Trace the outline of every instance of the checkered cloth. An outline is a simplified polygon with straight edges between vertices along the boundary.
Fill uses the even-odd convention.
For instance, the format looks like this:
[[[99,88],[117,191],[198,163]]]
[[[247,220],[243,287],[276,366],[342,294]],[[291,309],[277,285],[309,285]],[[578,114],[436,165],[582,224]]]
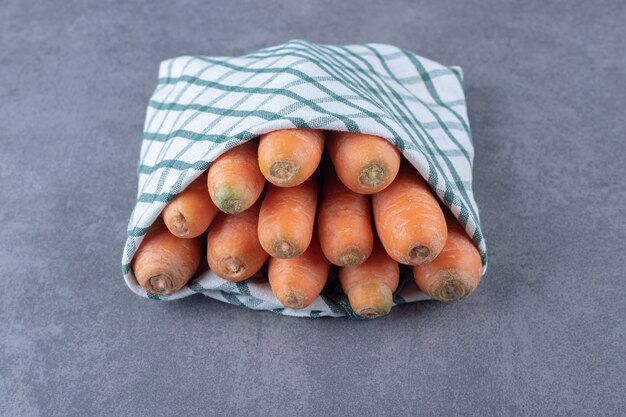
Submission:
[[[122,267],[126,283],[137,294],[159,300],[174,300],[196,293],[245,308],[271,311],[285,315],[309,317],[354,315],[339,287],[334,271],[323,294],[308,308],[301,310],[285,309],[274,297],[265,278],[259,275],[243,283],[228,283],[207,270],[201,272],[181,290],[171,296],[157,296],[146,293],[137,283],[129,264],[147,231],[168,202],[203,172],[217,157],[233,147],[267,132],[288,128],[310,128],[367,133],[385,138],[397,147],[427,181],[436,194],[458,219],[478,246],[485,270],[487,263],[487,252],[472,191],[473,147],[466,109],[461,68],[446,67],[408,51],[384,44],[370,44],[343,46],[320,45],[298,39],[239,57],[184,56],[167,60],[160,64],[158,84],[148,105],[138,170],[139,179],[137,200],[128,225],[128,236],[123,254]],[[426,299],[414,284],[408,268],[402,268],[400,287],[393,298],[396,305]]]

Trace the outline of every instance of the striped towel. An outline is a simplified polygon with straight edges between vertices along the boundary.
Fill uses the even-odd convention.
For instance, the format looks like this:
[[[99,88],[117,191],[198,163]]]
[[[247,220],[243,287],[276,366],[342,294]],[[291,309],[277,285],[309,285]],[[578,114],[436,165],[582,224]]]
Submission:
[[[264,49],[239,57],[182,56],[164,61],[160,64],[158,84],[148,105],[138,170],[138,191],[136,204],[130,217],[122,264],[124,279],[131,290],[142,296],[160,300],[174,300],[196,293],[245,308],[272,311],[279,314],[305,317],[338,316],[355,316],[340,289],[334,271],[323,294],[304,310],[286,309],[277,301],[262,274],[242,283],[228,283],[207,270],[201,272],[181,290],[170,296],[149,295],[138,285],[130,267],[131,260],[148,229],[167,203],[196,178],[222,153],[263,133],[286,128],[310,128],[367,133],[385,138],[397,147],[427,181],[438,197],[449,208],[478,246],[485,271],[487,264],[487,252],[472,191],[473,146],[466,109],[461,68],[447,67],[397,47],[381,44],[338,46],[322,45],[300,40],[293,40],[281,45]],[[402,268],[400,287],[394,297],[395,305],[427,299],[415,286],[408,268]]]

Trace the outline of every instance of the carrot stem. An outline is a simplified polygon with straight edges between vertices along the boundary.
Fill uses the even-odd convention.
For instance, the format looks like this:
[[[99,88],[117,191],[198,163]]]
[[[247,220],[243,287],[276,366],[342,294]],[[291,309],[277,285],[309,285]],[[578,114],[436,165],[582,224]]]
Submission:
[[[433,261],[413,267],[413,272],[416,283],[423,292],[434,299],[447,302],[462,300],[472,293],[480,281],[482,266],[480,255],[474,243],[453,217],[449,214],[445,217],[448,225],[448,236],[445,245],[440,253]]]
[[[236,282],[243,281],[256,273],[266,261],[268,256],[260,244],[257,233],[259,212],[261,202],[260,201],[242,213],[234,214],[220,213],[211,226],[207,234],[207,261],[212,272],[226,280]]]
[[[268,274],[268,279],[272,290],[277,299],[287,308],[298,309],[304,308],[311,304],[320,293],[326,283],[330,267],[330,263],[325,258],[321,250],[318,239],[314,236],[307,250],[300,255],[289,259],[283,259],[271,257],[269,261]]]
[[[398,149],[385,139],[381,137],[359,133],[349,132],[331,132],[326,143],[329,156],[342,182],[352,191],[361,194],[372,194],[382,191],[393,181],[399,169],[401,157]]]
[[[317,225],[318,234],[323,251],[327,259],[332,263],[339,266],[348,266],[360,264],[370,256],[373,244],[373,233],[371,221],[371,204],[369,196],[356,193],[347,188],[337,177],[330,164],[328,164],[324,173],[324,182],[321,192],[321,199],[318,212]]]
[[[429,262],[435,258],[443,248],[446,241],[447,233],[445,217],[437,199],[433,195],[429,187],[416,170],[407,162],[403,162],[396,178],[387,188],[372,196],[374,217],[376,229],[383,245],[388,254],[397,262],[409,265],[416,265]]]
[[[258,158],[258,165],[262,173],[270,183],[282,187],[291,187],[301,184],[309,178],[315,171],[320,162],[324,146],[324,132],[320,130],[308,129],[284,129],[262,135],[259,141]]]
[[[165,223],[170,232],[174,235],[181,238],[195,238],[205,232],[214,218],[217,214],[218,210],[213,203],[206,190],[206,180],[207,176],[204,172],[201,176],[194,181],[171,201],[166,206],[163,211],[162,216]]]
[[[260,243],[267,253],[277,258],[291,258],[302,254],[310,244],[313,233],[317,201],[317,194],[316,177],[312,176],[303,183],[297,186],[285,188],[269,185],[259,213],[258,232]]]
[[[265,180],[258,167],[257,156],[258,141],[250,141],[229,150],[213,162],[208,172],[207,187],[212,200],[221,211],[232,214],[236,214],[245,211],[255,203],[262,193],[265,184]]]
[[[132,268],[138,283],[149,293],[161,295],[168,295],[177,291],[186,284],[195,272],[199,264],[201,255],[201,241],[199,237],[187,239],[177,237],[170,233],[160,217],[150,228],[137,251],[132,262]]]
[[[343,289],[347,296],[351,307],[355,313],[363,317],[372,318],[388,314],[393,306],[393,293],[399,284],[399,264],[389,257],[380,243],[376,241],[371,255],[366,261],[359,265],[339,268],[339,279]]]

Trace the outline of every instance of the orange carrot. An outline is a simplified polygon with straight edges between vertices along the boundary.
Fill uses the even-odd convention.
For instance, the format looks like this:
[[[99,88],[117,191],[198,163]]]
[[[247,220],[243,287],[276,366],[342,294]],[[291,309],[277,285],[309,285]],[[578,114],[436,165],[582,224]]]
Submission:
[[[162,213],[163,218],[167,227],[171,233],[180,238],[195,238],[205,232],[216,215],[218,210],[211,200],[206,190],[206,180],[207,176],[204,172],[201,176],[194,181],[171,201],[167,204]]]
[[[258,272],[269,256],[261,246],[258,239],[257,230],[260,201],[249,209],[239,214],[232,214],[220,213],[210,227],[207,236],[207,258],[210,269],[217,275],[226,280],[236,282],[245,280]]]
[[[440,254],[431,262],[412,267],[417,286],[426,294],[432,298],[442,301],[451,301],[463,299],[473,292],[479,283],[482,271],[482,265],[480,255],[474,243],[453,217],[447,215],[448,235],[446,243]]]
[[[393,304],[392,296],[399,283],[399,264],[388,256],[381,244],[377,241],[371,255],[364,263],[355,266],[339,268],[339,280],[352,308],[358,315],[369,318],[379,317],[389,313]]]
[[[330,264],[323,255],[318,239],[314,237],[307,250],[299,256],[289,259],[269,258],[268,277],[271,288],[277,299],[287,308],[298,309],[304,308],[311,304],[320,293],[325,285],[330,268]]]
[[[394,179],[398,172],[401,158],[399,150],[383,138],[366,134],[345,132],[333,132],[327,140],[327,149],[340,179],[348,188],[357,193],[366,194],[373,194],[386,188]]]
[[[258,226],[258,234],[260,242],[265,251],[276,258],[291,258],[302,254],[310,244],[313,232],[317,200],[316,177],[312,176],[302,184],[288,188],[280,188],[269,184],[260,210]]]
[[[301,184],[314,173],[320,162],[324,146],[324,132],[320,130],[298,129],[288,129],[275,131],[262,135],[259,142],[258,155],[258,162],[260,170],[268,181],[275,185],[283,187],[291,187]]]
[[[243,212],[254,204],[261,194],[265,183],[265,179],[259,169],[257,159],[257,151],[258,145],[257,141],[249,141],[228,151],[215,160],[209,169],[207,181],[208,190],[214,203],[221,211],[232,214]]]
[[[324,183],[322,189],[317,221],[317,229],[322,249],[327,259],[334,264],[340,266],[348,266],[360,264],[370,256],[373,245],[373,234],[371,222],[371,209],[369,196],[355,193],[344,186],[339,180],[330,166],[325,172]]]
[[[372,197],[375,223],[377,232],[386,251],[395,261],[409,265],[416,265],[433,260],[443,248],[447,235],[446,221],[438,202],[421,176],[408,162],[404,162],[397,176],[390,186]]]
[[[152,226],[144,238],[132,261],[132,268],[138,282],[147,292],[160,295],[167,295],[175,292],[184,286],[194,274],[199,264],[201,255],[201,238],[183,239],[170,234],[160,217]]]

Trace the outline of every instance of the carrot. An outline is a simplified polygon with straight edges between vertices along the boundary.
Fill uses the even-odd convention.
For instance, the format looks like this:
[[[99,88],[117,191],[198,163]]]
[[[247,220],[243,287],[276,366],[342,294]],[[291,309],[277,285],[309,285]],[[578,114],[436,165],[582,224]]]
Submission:
[[[344,132],[333,132],[327,140],[327,149],[340,179],[348,188],[357,193],[366,194],[373,194],[386,188],[394,179],[398,172],[401,158],[399,150],[382,137],[358,133]]]
[[[160,217],[152,226],[144,238],[133,259],[132,266],[137,281],[147,292],[160,295],[167,295],[175,292],[184,286],[195,272],[199,264],[201,255],[201,238],[183,239],[170,234]]]
[[[369,196],[355,193],[348,189],[340,182],[332,168],[330,166],[325,173],[317,221],[317,230],[323,252],[327,259],[334,264],[340,266],[348,266],[360,264],[370,256],[373,245],[373,234],[371,222],[371,209]]]
[[[377,232],[386,251],[396,261],[404,264],[415,265],[428,262],[434,259],[442,249],[445,243],[447,235],[447,229],[444,215],[436,199],[432,194],[427,184],[415,170],[408,163],[404,161],[397,176],[390,186],[372,197],[375,223]]]
[[[221,211],[232,214],[243,212],[254,204],[261,194],[265,183],[264,178],[258,167],[257,158],[258,143],[254,141],[249,141],[228,151],[215,160],[209,169],[207,181],[208,190],[212,200]]]
[[[293,129],[275,131],[262,135],[259,142],[258,155],[258,162],[260,170],[268,181],[275,185],[283,187],[291,187],[301,184],[314,173],[320,162],[324,146],[324,132],[320,130]]]
[[[249,209],[239,214],[220,213],[210,227],[207,236],[207,258],[210,269],[217,275],[226,280],[236,282],[245,280],[258,272],[269,256],[261,246],[258,239],[257,230],[260,202],[258,202]]]
[[[302,254],[308,247],[312,239],[317,200],[316,177],[312,176],[304,183],[294,187],[284,188],[269,185],[259,213],[258,234],[261,245],[270,255],[279,258],[291,258]]]
[[[183,191],[167,204],[162,213],[165,224],[171,233],[180,238],[195,238],[205,232],[216,215],[218,210],[211,200],[206,190],[206,181],[207,175],[204,173],[194,181]]]
[[[388,314],[392,307],[392,296],[399,283],[399,264],[388,256],[381,244],[377,241],[370,257],[363,263],[359,265],[339,268],[339,279],[343,290],[348,297],[350,305],[357,315],[369,318],[374,318]]]
[[[482,265],[480,255],[474,243],[453,217],[447,215],[448,235],[446,243],[440,254],[431,262],[412,267],[417,286],[426,294],[432,298],[442,301],[451,301],[463,299],[473,292],[479,283],[482,271]]]
[[[323,255],[318,239],[314,237],[307,250],[299,256],[289,259],[269,258],[268,279],[272,290],[277,299],[287,308],[298,309],[304,308],[311,304],[320,293],[325,285],[330,268],[330,264]]]

